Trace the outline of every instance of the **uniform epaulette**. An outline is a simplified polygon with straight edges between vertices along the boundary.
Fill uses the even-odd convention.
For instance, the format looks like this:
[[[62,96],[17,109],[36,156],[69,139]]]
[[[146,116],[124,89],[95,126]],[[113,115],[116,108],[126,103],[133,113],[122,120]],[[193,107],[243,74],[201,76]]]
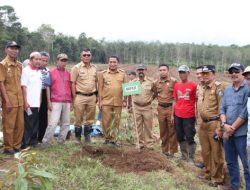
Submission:
[[[218,86],[222,84],[221,82],[217,81],[215,81],[215,85]]]
[[[91,66],[95,67],[96,68],[98,67],[94,64],[91,64]]]
[[[173,77],[170,77],[171,80],[175,82],[176,80],[177,82],[177,79]]]
[[[101,71],[101,73],[106,73],[107,71],[108,70],[105,70]]]
[[[154,79],[150,77],[147,77],[148,80],[154,82]]]
[[[118,71],[125,72],[125,71],[121,69],[117,69],[120,70]]]

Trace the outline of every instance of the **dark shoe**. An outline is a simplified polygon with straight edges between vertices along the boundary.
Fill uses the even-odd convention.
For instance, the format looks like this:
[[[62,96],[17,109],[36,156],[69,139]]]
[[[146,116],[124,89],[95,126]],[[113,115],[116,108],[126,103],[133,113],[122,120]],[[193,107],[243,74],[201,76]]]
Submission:
[[[223,182],[214,182],[210,181],[208,184],[209,186],[214,187],[218,187],[219,185],[223,185]]]
[[[117,146],[118,148],[119,144],[117,142],[113,141],[111,141],[110,144],[114,146]]]
[[[91,141],[91,132],[93,131],[92,126],[85,126],[84,129],[84,133],[85,141],[86,143],[90,143]]]
[[[211,178],[207,176],[203,175],[198,175],[197,178],[203,180],[210,180]]]
[[[226,190],[239,190],[239,188],[234,188],[230,186],[225,186],[221,189]]]
[[[48,143],[41,143],[36,146],[38,148],[46,148],[50,146],[50,144]]]
[[[205,167],[204,163],[200,162],[199,163],[195,163],[195,166],[201,169],[203,169]]]
[[[7,155],[14,155],[16,152],[13,150],[4,150],[3,153]]]
[[[105,145],[109,144],[109,140],[106,140],[102,143]]]
[[[16,149],[14,148],[15,153],[17,153],[21,151],[21,149],[20,148]]]
[[[70,140],[71,135],[71,131],[69,130],[66,137],[66,140]]]
[[[76,143],[80,143],[81,141],[81,139],[82,127],[75,127],[75,135]]]
[[[91,135],[89,133],[88,135],[84,135],[84,138],[86,143],[90,143],[91,141]]]
[[[164,153],[164,154],[168,159],[172,159],[175,158],[174,154],[172,153]]]

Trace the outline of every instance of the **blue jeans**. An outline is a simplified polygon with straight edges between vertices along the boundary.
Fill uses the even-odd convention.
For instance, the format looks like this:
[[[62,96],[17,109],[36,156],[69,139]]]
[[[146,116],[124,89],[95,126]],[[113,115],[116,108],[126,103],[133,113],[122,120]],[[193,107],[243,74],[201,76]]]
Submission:
[[[239,188],[240,186],[240,172],[238,160],[238,156],[240,157],[244,170],[244,174],[246,186],[246,190],[250,190],[250,176],[248,163],[247,152],[247,143],[246,145],[247,140],[246,136],[242,136],[236,137],[232,136],[227,140],[224,139],[224,143],[225,157],[230,176],[231,186],[231,187],[235,188]]]

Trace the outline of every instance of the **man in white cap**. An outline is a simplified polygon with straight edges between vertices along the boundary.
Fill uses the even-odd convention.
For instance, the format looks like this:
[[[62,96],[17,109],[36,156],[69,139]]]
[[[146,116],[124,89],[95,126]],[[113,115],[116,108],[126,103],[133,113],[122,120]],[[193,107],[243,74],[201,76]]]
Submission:
[[[173,96],[174,98],[173,107],[172,122],[174,119],[174,123],[176,130],[177,139],[179,143],[182,156],[181,159],[188,161],[194,162],[194,156],[196,148],[196,144],[194,140],[194,137],[196,133],[195,126],[195,114],[196,94],[197,84],[193,82],[188,80],[188,77],[190,73],[189,67],[185,65],[181,65],[178,69],[179,75],[181,82],[176,83],[174,87]]]

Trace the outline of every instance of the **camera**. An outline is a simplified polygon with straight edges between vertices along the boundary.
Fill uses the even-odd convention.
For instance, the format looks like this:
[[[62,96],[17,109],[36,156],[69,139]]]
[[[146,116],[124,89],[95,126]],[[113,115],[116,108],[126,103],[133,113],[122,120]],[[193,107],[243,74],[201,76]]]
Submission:
[[[213,138],[215,141],[219,141],[220,137],[215,133],[213,136]]]

